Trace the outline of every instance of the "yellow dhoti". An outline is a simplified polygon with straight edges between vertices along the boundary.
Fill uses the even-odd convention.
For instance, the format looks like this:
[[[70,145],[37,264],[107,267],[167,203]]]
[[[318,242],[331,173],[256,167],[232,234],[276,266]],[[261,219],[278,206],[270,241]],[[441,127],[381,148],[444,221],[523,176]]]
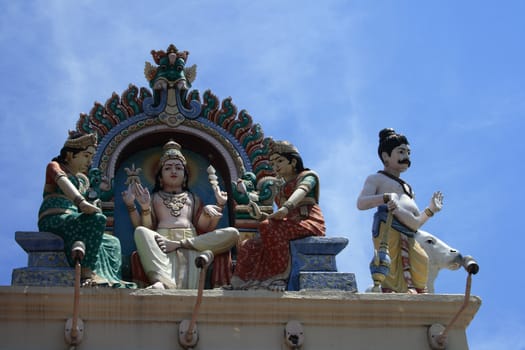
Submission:
[[[402,293],[408,291],[408,287],[407,280],[412,282],[412,287],[421,290],[426,290],[428,274],[428,257],[426,253],[415,239],[402,234],[394,228],[390,228],[388,235],[388,246],[391,263],[389,272],[380,286],[384,289]],[[381,221],[379,229],[380,234],[373,239],[375,249],[379,249],[379,245],[381,241],[383,233],[385,230],[385,223]],[[402,235],[406,241],[406,253],[402,248]],[[406,258],[405,265],[403,261],[404,254]]]

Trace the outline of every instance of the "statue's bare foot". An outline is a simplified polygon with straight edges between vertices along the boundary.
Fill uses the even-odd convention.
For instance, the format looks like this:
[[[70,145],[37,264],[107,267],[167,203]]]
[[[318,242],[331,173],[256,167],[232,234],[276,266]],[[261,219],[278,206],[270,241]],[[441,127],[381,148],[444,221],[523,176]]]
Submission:
[[[165,289],[164,284],[162,282],[158,281],[154,283],[146,288],[147,289]]]
[[[91,272],[89,276],[90,277],[81,278],[81,287],[98,287],[100,286],[105,287],[109,287],[110,285],[108,281],[104,278],[101,277],[94,272]]]
[[[255,283],[259,281],[244,281],[237,276],[235,275],[232,277],[229,285],[223,287],[224,290],[242,290],[255,289],[250,287],[253,287]]]
[[[285,287],[283,286],[277,286],[273,285],[268,287],[269,290],[275,292],[283,292],[285,291]]]
[[[175,251],[180,248],[182,246],[180,241],[175,241],[169,240],[159,235],[156,235],[155,238],[156,242],[161,250],[166,254]]]
[[[279,292],[284,292],[286,288],[286,281],[282,280],[275,280],[267,287],[270,291]]]

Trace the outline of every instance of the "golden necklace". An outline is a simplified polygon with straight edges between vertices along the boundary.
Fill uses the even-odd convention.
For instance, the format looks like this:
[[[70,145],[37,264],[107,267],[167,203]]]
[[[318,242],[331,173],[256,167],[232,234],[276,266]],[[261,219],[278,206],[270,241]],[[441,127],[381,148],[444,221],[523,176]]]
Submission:
[[[159,196],[163,199],[163,203],[170,211],[171,215],[176,216],[174,217],[180,216],[182,208],[183,209],[188,198],[188,193],[186,192],[175,194],[163,191],[159,191]]]

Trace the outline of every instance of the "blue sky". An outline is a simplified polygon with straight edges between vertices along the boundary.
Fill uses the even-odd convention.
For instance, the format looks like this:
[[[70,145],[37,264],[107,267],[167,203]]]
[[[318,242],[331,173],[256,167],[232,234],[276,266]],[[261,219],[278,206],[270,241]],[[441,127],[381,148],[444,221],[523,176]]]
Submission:
[[[445,194],[445,208],[423,227],[466,254],[476,257],[481,271],[473,277],[472,294],[482,297],[482,306],[467,331],[471,349],[525,349],[524,299],[520,294],[521,243],[522,227],[513,216],[525,194],[519,184],[523,181],[525,92],[525,51],[523,46],[525,1],[273,1],[159,1],[152,3],[121,1],[0,1],[0,75],[4,83],[0,101],[0,143],[5,170],[0,173],[0,197],[3,203],[0,215],[0,285],[10,285],[12,268],[26,266],[27,256],[14,240],[15,231],[36,231],[36,218],[43,185],[45,165],[60,150],[69,129],[73,129],[80,113],[88,113],[96,101],[104,103],[113,91],[119,94],[130,84],[147,87],[143,73],[144,61],[151,61],[150,50],[165,50],[170,43],[190,52],[188,64],[197,64],[197,78],[192,87],[202,92],[209,89],[222,100],[230,96],[239,109],[246,109],[263,128],[266,136],[293,141],[302,153],[305,164],[321,175],[321,204],[327,223],[328,235],[349,237],[350,244],[338,257],[338,270],[355,273],[360,291],[371,283],[368,268],[371,252],[370,228],[373,211],[357,211],[355,202],[366,176],[382,168],[376,153],[379,129],[391,127],[408,136],[412,149],[412,166],[402,177],[414,187],[420,208],[425,208],[432,193],[439,189]],[[436,282],[437,293],[464,293],[466,273],[462,270],[441,272]]]

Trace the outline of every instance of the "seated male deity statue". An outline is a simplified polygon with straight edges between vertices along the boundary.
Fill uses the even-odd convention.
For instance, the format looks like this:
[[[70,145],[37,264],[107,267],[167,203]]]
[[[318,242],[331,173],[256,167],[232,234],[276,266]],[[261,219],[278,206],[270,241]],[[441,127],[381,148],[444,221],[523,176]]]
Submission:
[[[164,145],[155,179],[155,183],[152,193],[138,182],[131,182],[127,190],[122,193],[123,199],[128,209],[132,223],[135,228],[134,237],[140,259],[145,273],[151,283],[148,288],[163,289],[194,289],[198,288],[199,273],[194,264],[195,259],[203,250],[211,250],[215,255],[227,252],[238,243],[239,233],[235,227],[216,228],[228,198],[227,193],[221,190],[218,184],[212,184],[216,201],[216,204],[203,205],[202,200],[188,189],[188,173],[186,160],[180,150],[180,145],[172,140]],[[140,212],[136,209],[135,200],[139,204]]]

